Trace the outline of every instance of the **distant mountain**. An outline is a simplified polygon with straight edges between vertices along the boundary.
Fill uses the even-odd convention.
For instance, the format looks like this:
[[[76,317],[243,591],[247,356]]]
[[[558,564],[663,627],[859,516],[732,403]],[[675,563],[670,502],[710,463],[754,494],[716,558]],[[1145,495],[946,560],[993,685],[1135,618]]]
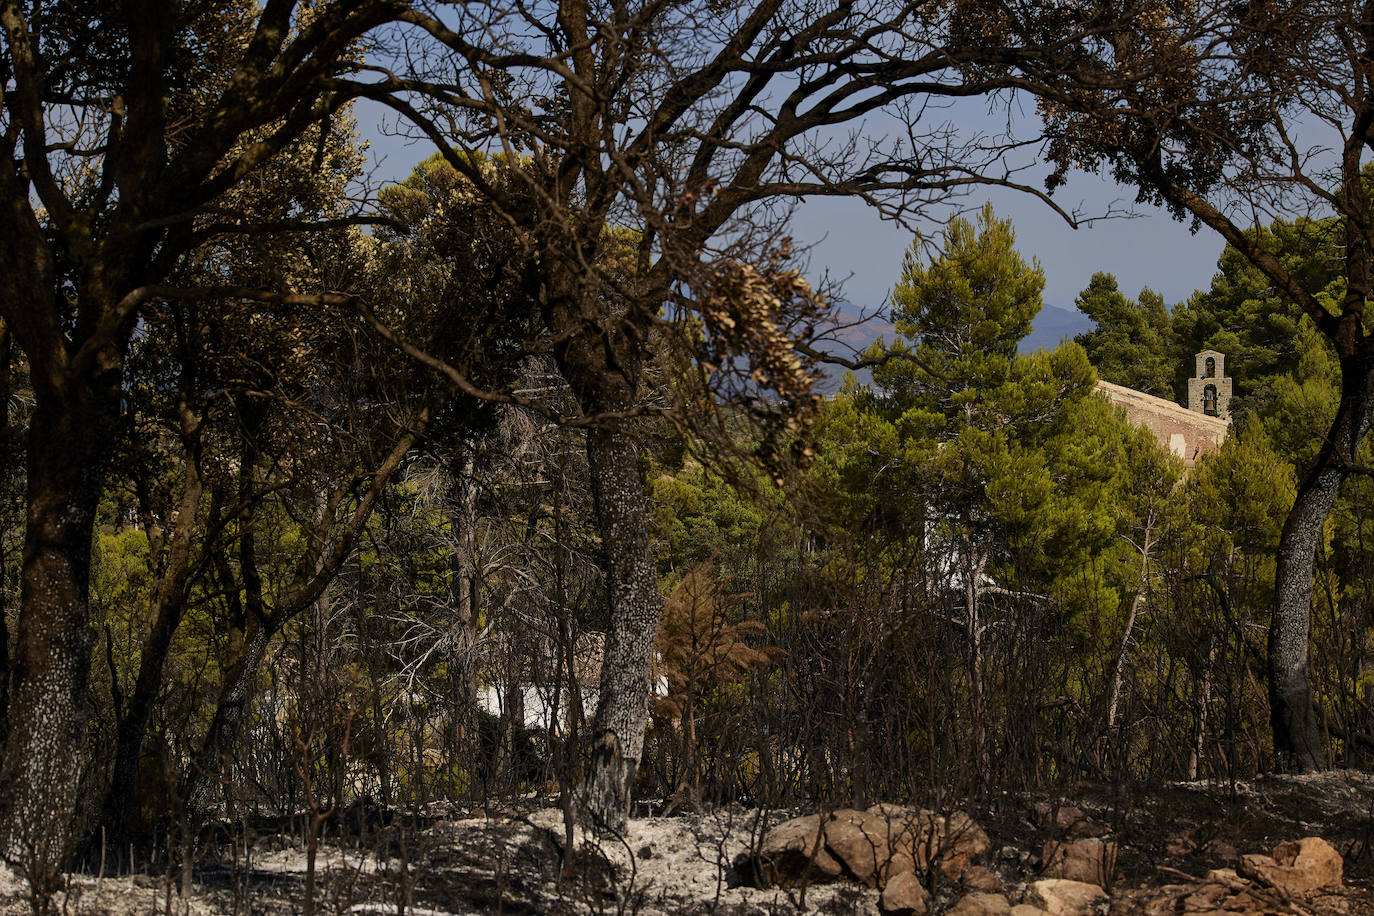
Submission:
[[[1076,335],[1092,329],[1092,321],[1076,309],[1068,309],[1046,304],[1034,320],[1031,333],[1022,340],[1018,348],[1020,353],[1030,353],[1042,349],[1052,349],[1066,338],[1072,339]]]

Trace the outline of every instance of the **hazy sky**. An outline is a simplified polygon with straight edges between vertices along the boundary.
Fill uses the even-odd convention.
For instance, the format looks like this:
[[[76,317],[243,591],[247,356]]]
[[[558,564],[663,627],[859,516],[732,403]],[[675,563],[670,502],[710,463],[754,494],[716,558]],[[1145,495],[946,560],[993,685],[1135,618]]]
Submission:
[[[1158,291],[1171,306],[1209,284],[1224,243],[1206,227],[1195,233],[1155,208],[1140,208],[1137,218],[1106,220],[1075,230],[1042,202],[1029,195],[999,188],[971,195],[963,202],[973,211],[991,199],[998,215],[1013,220],[1019,249],[1026,258],[1037,257],[1046,274],[1045,303],[1072,310],[1074,299],[1097,270],[1115,273],[1125,294],[1134,297],[1144,285]],[[833,278],[845,278],[844,291],[847,301],[871,311],[881,304],[899,276],[902,257],[912,238],[904,228],[880,220],[872,210],[855,201],[824,199],[805,204],[793,225],[796,243],[813,245],[811,263],[813,275],[828,270]],[[404,178],[415,164],[431,152],[427,144],[412,144],[378,133],[379,108],[362,102],[357,111],[360,130],[372,145],[373,158],[384,158],[374,177],[393,180]],[[1062,209],[1098,213],[1130,207],[1135,194],[1107,180],[1078,174],[1054,195]],[[925,231],[938,234],[939,227],[933,224]]]
[[[1074,230],[1048,206],[1029,195],[992,188],[987,194],[970,196],[969,203],[975,208],[990,199],[999,217],[1012,219],[1020,253],[1038,259],[1046,274],[1045,303],[1072,310],[1074,299],[1098,270],[1116,274],[1123,292],[1133,298],[1145,285],[1160,293],[1171,306],[1210,284],[1224,242],[1205,226],[1196,234],[1158,208],[1137,208],[1140,216],[1102,221]],[[798,241],[816,242],[812,255],[813,269],[828,268],[836,278],[850,276],[844,285],[847,300],[865,306],[878,306],[899,277],[902,257],[912,237],[899,226],[881,221],[868,207],[853,201],[825,200],[808,203],[797,218],[795,232]],[[1082,202],[1083,210],[1104,212],[1115,200],[1123,207],[1133,203],[1133,196],[1110,181],[1080,175],[1054,195],[1066,210]]]

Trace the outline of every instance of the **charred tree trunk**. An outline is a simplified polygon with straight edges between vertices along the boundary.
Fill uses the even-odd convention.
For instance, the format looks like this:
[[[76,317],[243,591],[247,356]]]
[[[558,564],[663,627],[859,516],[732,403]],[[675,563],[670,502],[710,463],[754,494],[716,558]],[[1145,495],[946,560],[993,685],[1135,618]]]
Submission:
[[[85,757],[85,728],[90,642],[89,580],[93,526],[118,417],[121,364],[112,360],[96,378],[80,382],[64,378],[36,386],[36,403],[29,436],[26,531],[21,584],[21,610],[12,678],[10,726],[0,783],[0,853],[18,863],[45,893],[70,849],[81,759]]]
[[[650,300],[627,303],[622,314],[605,315],[605,292],[576,272],[574,265],[596,261],[596,235],[582,241],[578,258],[561,256],[556,238],[544,262],[569,266],[543,275],[543,310],[547,324],[562,341],[554,350],[559,367],[585,414],[600,417],[602,422],[588,431],[586,448],[595,519],[601,537],[602,569],[610,619],[603,649],[598,701],[593,720],[591,757],[581,791],[581,814],[593,828],[622,834],[628,818],[631,789],[640,762],[647,724],[653,647],[664,606],[650,549],[648,501],[639,468],[640,450],[620,419],[637,405],[649,335],[659,304]]]
[[[200,419],[184,401],[179,405],[182,439],[186,449],[183,489],[167,562],[154,602],[152,627],[143,647],[134,690],[119,722],[110,784],[104,800],[102,822],[105,828],[104,839],[122,849],[130,840],[131,816],[136,809],[136,794],[144,740],[155,702],[162,685],[164,666],[186,605],[187,588],[192,572],[192,547],[197,529],[197,514],[204,488],[200,470]]]
[[[241,724],[244,710],[252,696],[252,689],[273,632],[266,626],[255,622],[250,624],[228,665],[212,719],[195,760],[186,776],[179,795],[190,806],[192,815],[200,815],[208,805],[209,793],[213,786],[228,786],[230,758]]]
[[[454,693],[452,710],[456,747],[469,748],[476,743],[476,705],[477,686],[473,654],[476,646],[480,604],[480,572],[478,566],[476,527],[478,494],[471,453],[466,449],[451,471],[450,504],[450,533],[454,546],[451,569],[455,613],[452,625],[450,646]]]
[[[5,499],[4,493],[12,474],[17,471],[15,459],[18,450],[15,446],[15,434],[10,427],[10,401],[13,391],[11,368],[13,340],[7,326],[0,319],[0,499]],[[10,671],[10,644],[7,606],[4,587],[6,560],[4,553],[0,551],[0,748],[8,740],[8,711]]]
[[[595,511],[601,533],[606,585],[611,604],[611,621],[603,653],[598,703],[593,723],[593,755],[584,789],[586,809],[594,824],[616,832],[624,831],[629,811],[630,793],[642,752],[646,729],[653,646],[664,606],[649,548],[647,499],[639,472],[639,448],[625,433],[597,430],[589,434],[587,446]]]
[[[1275,602],[1268,638],[1268,685],[1276,764],[1280,770],[1311,771],[1325,767],[1322,735],[1313,706],[1308,670],[1310,619],[1315,558],[1324,525],[1346,476],[1355,465],[1357,450],[1371,423],[1370,410],[1374,400],[1374,354],[1363,352],[1369,348],[1362,345],[1357,356],[1341,357],[1342,394],[1335,420],[1312,470],[1304,477],[1282,531],[1277,558]]]

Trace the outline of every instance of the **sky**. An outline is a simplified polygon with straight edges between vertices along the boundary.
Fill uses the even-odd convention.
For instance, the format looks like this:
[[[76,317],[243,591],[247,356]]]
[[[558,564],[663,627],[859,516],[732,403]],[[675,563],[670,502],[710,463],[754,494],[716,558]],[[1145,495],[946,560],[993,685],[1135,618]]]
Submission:
[[[1159,292],[1170,306],[1186,299],[1194,290],[1209,287],[1224,242],[1206,227],[1195,233],[1160,209],[1134,204],[1134,193],[1108,179],[1077,173],[1053,197],[1063,210],[1087,213],[1134,210],[1136,216],[1103,220],[1075,230],[1047,205],[1028,194],[995,187],[973,193],[962,202],[972,212],[990,199],[999,217],[1012,219],[1021,255],[1038,260],[1046,274],[1045,305],[1073,311],[1075,298],[1098,270],[1115,274],[1123,293],[1133,298],[1144,286]],[[908,229],[882,220],[862,202],[839,199],[819,199],[804,204],[794,221],[793,234],[796,244],[810,246],[810,275],[814,279],[828,272],[832,280],[843,280],[842,294],[852,311],[877,312],[900,275],[903,254],[912,241]],[[424,143],[409,143],[380,129],[381,107],[360,103],[357,112],[359,127],[376,165],[374,179],[401,180],[432,150]],[[937,235],[940,227],[933,222],[922,231]],[[889,330],[883,326],[874,326],[870,339]],[[1027,184],[1036,184],[1038,179],[1022,177]],[[975,114],[970,122],[983,120]]]

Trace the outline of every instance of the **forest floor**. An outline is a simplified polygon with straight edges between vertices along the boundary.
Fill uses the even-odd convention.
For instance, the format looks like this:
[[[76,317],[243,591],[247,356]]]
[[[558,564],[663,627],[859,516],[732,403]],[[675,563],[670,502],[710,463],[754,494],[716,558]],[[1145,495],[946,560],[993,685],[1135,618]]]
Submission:
[[[400,843],[323,843],[318,855],[313,911],[322,914],[410,913],[414,916],[464,916],[468,914],[697,913],[878,913],[879,892],[848,881],[789,889],[744,887],[735,863],[755,846],[766,827],[798,812],[768,812],[732,807],[709,813],[634,819],[625,839],[592,843],[579,835],[565,864],[561,813],[551,808],[435,821]],[[1203,881],[1210,870],[1234,865],[1239,855],[1269,852],[1280,842],[1320,835],[1344,858],[1344,888],[1299,899],[1261,894],[1246,908],[1218,905],[1215,911],[1333,916],[1374,916],[1374,774],[1337,772],[1310,776],[1266,777],[1240,783],[1195,782],[1143,789],[1082,783],[1065,792],[1009,794],[967,808],[993,841],[982,864],[995,873],[1012,903],[1044,867],[1039,857],[1045,842],[1084,832],[1117,841],[1119,853],[1110,909],[1113,915],[1147,911],[1148,896],[1164,885]],[[297,836],[262,835],[239,862],[206,862],[195,869],[192,895],[180,897],[178,874],[141,874],[116,878],[74,873],[54,902],[58,912],[77,914],[290,914],[306,912],[306,858]],[[0,868],[0,914],[30,912],[25,884],[14,875]],[[930,912],[941,913],[961,897],[958,886],[933,887]],[[1172,904],[1164,912],[1192,912],[1191,908]]]

